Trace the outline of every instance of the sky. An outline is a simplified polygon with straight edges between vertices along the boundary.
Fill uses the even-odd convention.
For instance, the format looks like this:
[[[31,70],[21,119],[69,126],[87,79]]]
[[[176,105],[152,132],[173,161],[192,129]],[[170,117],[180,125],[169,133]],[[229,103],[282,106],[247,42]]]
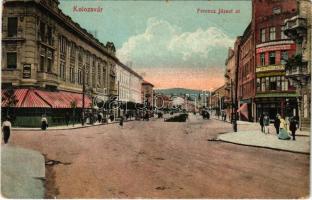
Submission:
[[[185,88],[207,90],[216,89],[224,83],[225,60],[227,56],[228,48],[232,47],[237,36],[241,35],[251,20],[251,1],[223,1],[219,0],[193,1],[114,1],[92,0],[60,0],[60,7],[65,14],[70,16],[72,19],[90,32],[96,33],[98,39],[104,44],[108,41],[114,42],[116,49],[116,55],[122,62],[128,65],[142,76],[146,80],[154,84],[156,88]],[[80,7],[89,8],[102,8],[102,12],[76,12],[74,8],[82,8]],[[228,10],[232,9],[232,13],[218,13],[219,9]]]

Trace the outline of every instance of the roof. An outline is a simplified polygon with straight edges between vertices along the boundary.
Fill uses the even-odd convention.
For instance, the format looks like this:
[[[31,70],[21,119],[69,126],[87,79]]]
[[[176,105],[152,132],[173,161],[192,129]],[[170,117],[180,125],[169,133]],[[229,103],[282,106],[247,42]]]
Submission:
[[[117,64],[123,68],[131,73],[141,79],[143,79],[143,77],[139,75],[139,74],[129,67],[121,62],[119,59],[117,62]]]
[[[155,86],[151,83],[145,80],[143,80],[142,85],[151,85],[153,87]]]

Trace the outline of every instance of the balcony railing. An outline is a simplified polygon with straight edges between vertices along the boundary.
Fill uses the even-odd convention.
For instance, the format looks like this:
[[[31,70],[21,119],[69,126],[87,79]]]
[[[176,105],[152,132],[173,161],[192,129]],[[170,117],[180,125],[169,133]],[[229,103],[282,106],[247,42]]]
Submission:
[[[301,34],[306,34],[307,26],[307,19],[298,15],[288,19],[286,19],[284,23],[285,23],[284,29],[285,29],[284,33],[289,37],[292,38],[298,38],[296,37],[303,35]]]

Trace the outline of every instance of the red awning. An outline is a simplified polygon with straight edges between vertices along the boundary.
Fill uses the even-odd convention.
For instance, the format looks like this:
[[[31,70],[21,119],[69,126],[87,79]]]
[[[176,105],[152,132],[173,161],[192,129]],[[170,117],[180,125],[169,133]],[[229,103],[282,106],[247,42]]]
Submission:
[[[248,107],[247,103],[244,103],[237,111],[237,112],[241,112],[239,113],[241,114],[248,119]]]
[[[14,92],[15,96],[18,101],[15,107],[32,108],[71,108],[71,104],[72,100],[77,102],[77,106],[78,108],[82,108],[82,94],[62,91],[53,92],[34,89],[15,89]],[[91,108],[91,99],[87,96],[85,96],[85,108]],[[6,107],[8,100],[4,99],[1,104],[2,107]],[[2,100],[3,98],[6,90],[2,90]]]
[[[50,105],[42,99],[42,98],[35,94],[34,90],[30,89],[29,89],[22,103],[19,107],[30,108],[51,108],[51,105]]]

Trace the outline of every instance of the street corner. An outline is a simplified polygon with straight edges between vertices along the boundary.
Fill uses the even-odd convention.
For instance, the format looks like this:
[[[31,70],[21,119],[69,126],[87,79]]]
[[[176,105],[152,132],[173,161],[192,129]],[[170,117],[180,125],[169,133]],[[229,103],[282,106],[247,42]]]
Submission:
[[[8,198],[44,198],[44,190],[45,171],[44,158],[42,154],[36,151],[30,150],[9,145],[1,146],[1,193],[3,197]]]
[[[261,148],[265,148],[274,150],[278,150],[292,152],[297,153],[310,154],[310,138],[308,137],[296,137],[296,140],[282,140],[278,139],[277,135],[273,134],[266,134],[262,133],[259,131],[241,131],[239,132],[232,132],[219,135],[218,135],[217,139],[220,141],[236,144],[241,145],[257,147]]]

